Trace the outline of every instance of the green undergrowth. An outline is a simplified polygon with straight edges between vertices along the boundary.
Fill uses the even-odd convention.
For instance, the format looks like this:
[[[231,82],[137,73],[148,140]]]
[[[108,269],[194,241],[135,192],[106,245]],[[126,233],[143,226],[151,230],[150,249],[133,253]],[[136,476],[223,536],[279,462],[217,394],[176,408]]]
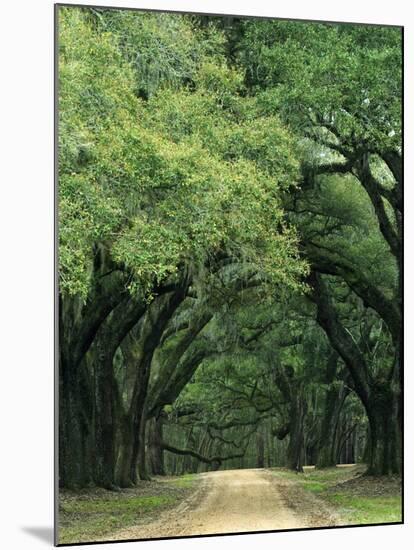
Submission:
[[[111,534],[118,530],[135,525],[144,524],[159,518],[159,514],[177,505],[184,499],[190,495],[193,489],[194,481],[193,476],[184,475],[171,480],[144,482],[140,482],[136,488],[114,492],[101,489],[86,489],[78,492],[65,490],[60,492],[59,505],[59,544],[96,541],[104,538],[111,539]]]
[[[401,496],[386,496],[382,497],[376,496],[372,496],[364,497],[359,495],[355,496],[348,494],[333,494],[328,496],[329,501],[338,507],[343,516],[347,519],[350,524],[369,524],[386,523],[401,522],[402,517],[401,502]]]
[[[341,517],[341,524],[357,525],[402,522],[402,514],[401,481],[398,477],[376,477],[363,475],[365,468],[360,465],[354,466],[330,468],[320,470],[307,468],[302,475],[286,470],[273,471],[274,475],[280,478],[288,479],[297,483],[304,489],[322,499]]]
[[[191,488],[194,486],[195,482],[196,474],[186,474],[181,476],[180,476],[176,479],[169,481],[169,483],[177,487],[187,488]]]

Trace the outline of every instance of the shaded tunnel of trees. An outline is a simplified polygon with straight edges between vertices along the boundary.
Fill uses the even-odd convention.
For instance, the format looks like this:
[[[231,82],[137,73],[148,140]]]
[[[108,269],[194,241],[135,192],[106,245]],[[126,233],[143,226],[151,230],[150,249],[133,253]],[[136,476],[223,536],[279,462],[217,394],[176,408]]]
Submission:
[[[309,463],[324,468],[338,463],[365,462],[371,475],[401,472],[402,377],[401,349],[402,285],[401,30],[396,28],[149,13],[107,9],[59,7],[59,479],[61,487],[129,487],[152,476],[228,468],[285,466],[299,472]]]

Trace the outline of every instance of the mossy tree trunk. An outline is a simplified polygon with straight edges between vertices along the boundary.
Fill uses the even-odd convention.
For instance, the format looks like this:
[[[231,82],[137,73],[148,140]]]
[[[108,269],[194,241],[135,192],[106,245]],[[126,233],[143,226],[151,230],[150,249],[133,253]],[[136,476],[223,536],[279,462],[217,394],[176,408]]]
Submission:
[[[151,363],[155,351],[160,342],[163,333],[167,324],[176,310],[185,298],[187,287],[184,285],[172,293],[158,298],[151,305],[144,320],[141,333],[141,359],[136,366],[136,376],[131,401],[124,422],[124,429],[126,434],[132,434],[132,448],[124,436],[124,442],[127,447],[122,454],[122,463],[119,468],[122,473],[122,486],[127,487],[135,484],[138,478],[140,448],[144,454],[145,439],[146,403],[148,393]],[[144,478],[148,477],[145,466],[144,458],[140,460],[140,473]]]
[[[77,370],[71,369],[64,358],[61,358],[60,364],[59,403],[59,482],[61,487],[76,488],[84,485],[83,467],[84,463],[82,450],[81,408],[79,394],[79,383]]]
[[[158,418],[154,418],[150,421],[149,430],[149,451],[151,467],[151,470],[154,475],[165,475],[164,458],[164,451],[161,444],[163,438],[164,420],[163,416],[161,413]]]
[[[321,430],[320,445],[318,451],[318,455],[316,463],[317,468],[324,468],[336,466],[336,448],[335,441],[339,418],[343,406],[349,392],[341,382],[341,385],[335,385],[327,390]]]
[[[148,481],[151,479],[147,468],[147,426],[148,422],[147,422],[145,410],[144,411],[141,420],[139,434],[139,441],[138,466],[138,471],[139,479]]]
[[[368,469],[369,473],[375,475],[381,475],[401,472],[401,389],[399,348],[398,344],[393,366],[386,377],[370,372],[364,356],[350,334],[342,324],[328,294],[328,290],[320,275],[313,273],[309,279],[314,289],[313,298],[317,306],[317,321],[325,331],[333,347],[341,357],[349,371],[353,386],[363,405],[368,417],[370,428],[369,464]]]
[[[286,466],[290,469],[299,472],[303,472],[304,450],[304,423],[307,410],[306,402],[299,390],[293,397],[293,402],[290,411],[289,440],[287,451]]]
[[[370,405],[368,415],[370,430],[370,438],[368,450],[369,462],[368,474],[374,475],[401,474],[401,440],[402,434],[401,425],[399,396],[393,393],[392,386],[388,380],[380,380],[375,383],[371,389],[371,394]]]
[[[117,390],[113,367],[114,358],[116,351],[126,336],[137,323],[145,312],[146,305],[134,299],[130,299],[127,303],[121,303],[102,325],[96,338],[95,387],[96,412],[95,417],[95,442],[96,448],[95,481],[97,485],[110,489],[116,489],[115,467],[116,463],[116,431],[119,427],[120,420],[117,414]]]

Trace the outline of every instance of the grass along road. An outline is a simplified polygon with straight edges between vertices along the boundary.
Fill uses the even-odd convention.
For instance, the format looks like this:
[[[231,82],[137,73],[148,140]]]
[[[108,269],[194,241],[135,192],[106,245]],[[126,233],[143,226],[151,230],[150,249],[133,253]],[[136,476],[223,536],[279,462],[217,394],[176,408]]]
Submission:
[[[300,503],[300,507],[306,506],[309,513],[318,515],[314,505],[316,498],[326,511],[327,507],[335,519],[335,525],[355,525],[393,523],[402,521],[402,502],[401,479],[397,477],[376,477],[363,475],[365,467],[361,465],[349,465],[339,467],[317,470],[313,467],[305,468],[304,474],[299,475],[287,470],[273,468],[272,473],[284,489],[285,498],[294,509],[298,504],[297,494],[298,489],[304,490],[307,495],[304,502]]]
[[[154,523],[159,517],[160,513],[165,514],[171,509],[188,500],[197,490],[196,476],[191,474],[177,477],[156,478],[152,481],[139,481],[136,487],[118,492],[109,491],[99,488],[84,489],[80,491],[61,490],[59,501],[59,544],[94,541],[100,539],[110,540],[113,533],[132,525],[136,526]]]

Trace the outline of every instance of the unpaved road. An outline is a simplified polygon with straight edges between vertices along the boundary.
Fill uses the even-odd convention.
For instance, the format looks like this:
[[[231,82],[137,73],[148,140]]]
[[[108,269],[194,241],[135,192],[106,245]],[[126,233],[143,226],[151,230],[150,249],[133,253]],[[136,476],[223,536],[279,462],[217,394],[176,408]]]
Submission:
[[[183,503],[175,509],[165,514],[162,519],[147,525],[139,525],[116,532],[110,540],[133,539],[190,535],[232,533],[272,530],[278,530],[309,527],[315,524],[297,504],[295,511],[288,505],[284,496],[285,481],[280,480],[265,470],[245,469],[211,472],[199,475],[202,480],[200,488],[191,499]]]

